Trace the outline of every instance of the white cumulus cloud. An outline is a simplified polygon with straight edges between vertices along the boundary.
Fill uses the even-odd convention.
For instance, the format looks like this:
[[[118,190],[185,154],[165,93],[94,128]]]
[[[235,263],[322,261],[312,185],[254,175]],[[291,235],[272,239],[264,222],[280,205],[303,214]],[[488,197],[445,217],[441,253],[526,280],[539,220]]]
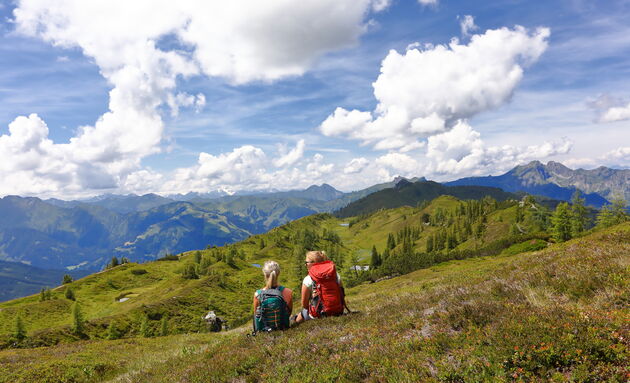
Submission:
[[[613,122],[626,120],[630,120],[630,101],[627,105],[621,106],[611,107],[604,112],[601,116],[600,120],[603,122]]]
[[[305,139],[300,139],[297,144],[295,148],[282,155],[278,158],[273,161],[274,166],[279,167],[291,166],[298,162],[302,158],[304,154],[305,144]],[[281,152],[285,152],[287,150],[283,147],[281,147]]]
[[[546,49],[550,31],[546,28],[539,28],[532,32],[518,26],[513,29],[503,28],[472,36],[467,46],[454,39],[447,45],[426,46],[426,49],[410,48],[403,55],[392,49],[382,63],[380,75],[373,84],[374,94],[379,103],[373,113],[355,110],[349,111],[339,106],[320,126],[322,133],[329,136],[346,136],[373,145],[375,149],[389,150],[417,146],[418,140],[450,130],[459,120],[469,118],[481,112],[495,108],[507,102],[522,79],[524,68],[536,61]]]
[[[472,31],[478,30],[478,26],[474,24],[474,17],[470,15],[464,15],[461,19],[460,24],[461,34],[464,36],[470,36]]]
[[[365,19],[371,10],[378,11],[387,8],[389,0],[305,0],[298,4],[289,0],[267,2],[236,0],[228,2],[151,0],[61,0],[53,2],[42,0],[20,0],[14,11],[14,23],[18,33],[37,38],[61,48],[80,49],[85,56],[92,59],[112,88],[109,94],[109,110],[92,125],[80,127],[77,135],[66,144],[53,143],[48,137],[48,129],[32,130],[34,143],[38,142],[46,148],[36,151],[10,151],[22,138],[22,129],[14,128],[4,140],[7,144],[0,146],[0,158],[11,158],[12,162],[28,169],[21,172],[16,168],[2,174],[5,193],[76,195],[95,187],[114,189],[121,186],[134,184],[148,175],[141,172],[141,160],[147,156],[161,151],[164,126],[160,108],[165,105],[169,107],[171,115],[176,116],[182,108],[203,109],[206,99],[204,94],[192,95],[177,91],[178,81],[184,78],[201,75],[221,77],[236,85],[256,81],[268,82],[289,76],[302,75],[323,54],[353,45],[367,28]],[[17,117],[13,126],[20,126],[31,117]],[[205,168],[220,160],[203,157]],[[162,43],[165,38],[178,42],[173,46]],[[39,126],[46,124],[37,117]]]
[[[350,161],[344,168],[344,174],[353,174],[361,172],[365,167],[369,165],[369,161],[365,158],[363,157],[359,157],[361,158],[355,158]]]
[[[480,132],[475,131],[466,121],[461,121],[451,130],[435,136],[429,137],[426,156],[430,160],[425,169],[428,174],[437,176],[479,175],[508,170],[516,165],[536,159],[541,159],[557,155],[569,153],[572,147],[572,142],[565,139],[559,142],[545,142],[540,145],[536,145],[520,147],[509,145],[487,147],[481,138]]]

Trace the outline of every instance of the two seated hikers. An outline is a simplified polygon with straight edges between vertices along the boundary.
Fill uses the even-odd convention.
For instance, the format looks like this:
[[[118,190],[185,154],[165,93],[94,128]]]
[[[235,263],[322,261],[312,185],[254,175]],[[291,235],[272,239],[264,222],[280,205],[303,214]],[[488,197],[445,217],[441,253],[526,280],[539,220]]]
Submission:
[[[346,307],[344,290],[340,275],[336,271],[335,264],[329,260],[324,251],[308,251],[305,257],[305,262],[308,272],[302,283],[301,292],[301,311],[291,319],[298,323],[315,318],[342,315]],[[283,330],[289,328],[291,321],[289,316],[293,309],[292,290],[278,284],[278,277],[280,273],[280,267],[276,261],[266,261],[262,269],[265,280],[265,288],[255,291],[253,304],[254,312],[254,334],[261,331],[266,332],[276,330]]]
[[[278,277],[280,273],[280,267],[278,263],[274,261],[266,261],[262,269],[263,274],[265,278],[265,287],[255,292],[253,301],[254,315],[254,333],[276,330],[281,330],[289,328],[289,317],[293,309],[292,290],[278,284]]]

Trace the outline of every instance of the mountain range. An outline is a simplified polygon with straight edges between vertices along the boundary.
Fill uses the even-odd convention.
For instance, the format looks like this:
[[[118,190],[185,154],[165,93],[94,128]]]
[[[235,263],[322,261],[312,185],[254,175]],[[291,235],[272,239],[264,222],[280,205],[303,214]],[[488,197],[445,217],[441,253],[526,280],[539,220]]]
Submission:
[[[566,201],[570,200],[573,193],[578,189],[582,192],[587,204],[596,207],[600,207],[612,200],[620,198],[630,202],[630,169],[614,169],[602,167],[591,170],[578,169],[573,170],[557,162],[550,161],[545,165],[538,161],[533,161],[528,164],[519,166],[500,176],[474,177],[469,177],[443,183],[448,186],[468,185],[489,186],[498,187],[509,192],[523,191],[530,194],[546,196],[552,198]]]
[[[487,194],[499,200],[520,197],[509,192],[523,192],[540,195],[559,200],[569,200],[577,188],[584,189],[587,204],[599,207],[609,202],[605,197],[628,196],[630,170],[620,170],[601,167],[593,170],[571,170],[558,163],[550,162],[546,165],[536,161],[518,167],[500,176],[472,177],[440,184],[421,178],[406,179],[399,178],[358,191],[344,193],[327,184],[315,185],[303,190],[259,192],[250,194],[221,192],[163,196],[155,194],[137,195],[104,195],[85,200],[65,201],[57,199],[42,200],[32,197],[6,196],[0,200],[0,261],[15,262],[45,270],[50,270],[56,281],[60,272],[94,272],[102,269],[113,256],[124,257],[137,262],[153,260],[166,254],[232,243],[267,231],[283,224],[315,213],[336,211],[340,217],[364,214],[378,209],[417,204],[444,194],[456,196],[463,199],[480,197]],[[40,285],[30,283],[27,276],[33,273],[25,268],[14,268],[13,279],[23,281],[24,293],[36,292]]]

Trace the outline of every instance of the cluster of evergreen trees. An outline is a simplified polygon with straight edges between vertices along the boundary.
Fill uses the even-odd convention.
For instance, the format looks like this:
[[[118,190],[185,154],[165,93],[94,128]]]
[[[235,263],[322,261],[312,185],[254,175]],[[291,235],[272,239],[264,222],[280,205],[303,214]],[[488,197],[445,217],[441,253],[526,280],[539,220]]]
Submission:
[[[585,201],[580,192],[576,191],[571,200],[571,204],[565,202],[558,204],[551,218],[551,232],[554,238],[558,242],[562,242],[581,235],[592,226],[592,221],[588,213],[588,209],[584,203]],[[617,199],[612,202],[612,204],[603,206],[597,215],[595,224],[599,228],[605,228],[628,221],[630,217],[627,212],[626,201],[621,199]]]

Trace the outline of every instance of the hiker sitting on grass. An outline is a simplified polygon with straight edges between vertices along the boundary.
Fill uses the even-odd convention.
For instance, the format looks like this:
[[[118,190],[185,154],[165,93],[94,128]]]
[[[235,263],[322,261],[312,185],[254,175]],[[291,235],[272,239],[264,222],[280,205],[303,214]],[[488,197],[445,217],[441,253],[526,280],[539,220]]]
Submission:
[[[278,278],[280,271],[280,267],[278,263],[274,261],[266,261],[262,269],[265,280],[265,287],[255,292],[253,301],[254,315],[254,332],[288,329],[289,325],[289,317],[293,307],[292,296],[292,290],[278,284]]]
[[[315,318],[330,316],[337,316],[342,315],[345,308],[344,291],[340,276],[336,271],[335,264],[328,259],[324,251],[308,251],[306,255],[305,263],[309,274],[304,278],[301,290],[301,295],[302,311],[295,317],[295,322],[298,323]]]

